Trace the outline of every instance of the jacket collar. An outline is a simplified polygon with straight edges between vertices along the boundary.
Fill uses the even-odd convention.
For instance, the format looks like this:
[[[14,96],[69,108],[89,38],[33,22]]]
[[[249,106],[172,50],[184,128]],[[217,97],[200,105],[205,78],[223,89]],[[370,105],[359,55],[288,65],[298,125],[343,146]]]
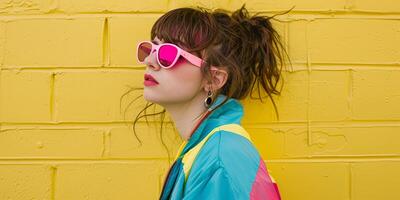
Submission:
[[[216,127],[221,125],[234,123],[236,124],[240,124],[243,116],[243,107],[241,103],[236,99],[232,98],[228,98],[226,102],[218,108],[210,113],[202,120],[197,128],[187,142],[187,143],[181,153],[181,155],[185,154],[188,151],[195,146],[204,139],[210,131]],[[212,104],[208,110],[209,112],[223,102],[227,96],[222,94],[219,94]]]

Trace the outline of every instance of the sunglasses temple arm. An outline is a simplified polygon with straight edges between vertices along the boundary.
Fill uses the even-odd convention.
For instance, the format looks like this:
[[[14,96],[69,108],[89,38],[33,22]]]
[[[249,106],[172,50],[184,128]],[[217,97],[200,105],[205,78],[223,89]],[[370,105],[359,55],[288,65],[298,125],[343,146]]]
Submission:
[[[187,52],[183,51],[181,51],[181,55],[185,58],[190,62],[196,66],[198,67],[202,67],[201,66],[203,62],[203,60],[198,57],[191,54]]]
[[[190,62],[196,66],[199,67],[201,67],[202,63],[204,62],[206,61],[204,61],[198,57],[193,55],[194,54],[191,54],[187,52],[182,51],[181,54],[184,57]],[[216,70],[218,69],[214,66],[211,66],[211,70]]]

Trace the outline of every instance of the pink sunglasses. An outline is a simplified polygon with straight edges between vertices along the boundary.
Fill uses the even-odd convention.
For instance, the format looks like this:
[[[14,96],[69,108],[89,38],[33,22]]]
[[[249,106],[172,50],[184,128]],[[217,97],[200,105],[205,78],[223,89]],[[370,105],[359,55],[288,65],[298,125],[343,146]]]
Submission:
[[[145,58],[149,56],[154,50],[157,51],[156,57],[158,64],[162,67],[167,69],[173,67],[176,63],[180,56],[184,57],[184,58],[197,67],[201,67],[201,64],[205,61],[198,57],[182,49],[176,45],[171,43],[155,44],[150,41],[141,41],[137,46],[137,58],[140,63],[144,63]],[[216,71],[216,67],[212,66],[211,69]]]

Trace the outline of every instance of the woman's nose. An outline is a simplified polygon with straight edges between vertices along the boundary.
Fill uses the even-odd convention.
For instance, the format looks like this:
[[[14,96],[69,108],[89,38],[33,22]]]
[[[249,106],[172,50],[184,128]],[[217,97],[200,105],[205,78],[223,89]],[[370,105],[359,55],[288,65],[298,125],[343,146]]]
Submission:
[[[154,70],[159,70],[161,68],[158,64],[156,58],[156,53],[154,53],[155,51],[154,49],[149,56],[145,58],[145,61],[146,65]]]

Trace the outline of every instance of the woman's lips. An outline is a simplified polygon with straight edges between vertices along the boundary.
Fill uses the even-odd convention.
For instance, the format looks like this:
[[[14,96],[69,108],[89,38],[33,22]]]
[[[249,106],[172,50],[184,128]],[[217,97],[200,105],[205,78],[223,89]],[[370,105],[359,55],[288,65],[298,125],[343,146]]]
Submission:
[[[157,85],[159,84],[153,81],[147,80],[145,80],[144,83],[145,86],[152,86]]]
[[[145,74],[144,77],[144,85],[147,86],[152,86],[160,84],[155,80],[155,78],[149,74]]]

